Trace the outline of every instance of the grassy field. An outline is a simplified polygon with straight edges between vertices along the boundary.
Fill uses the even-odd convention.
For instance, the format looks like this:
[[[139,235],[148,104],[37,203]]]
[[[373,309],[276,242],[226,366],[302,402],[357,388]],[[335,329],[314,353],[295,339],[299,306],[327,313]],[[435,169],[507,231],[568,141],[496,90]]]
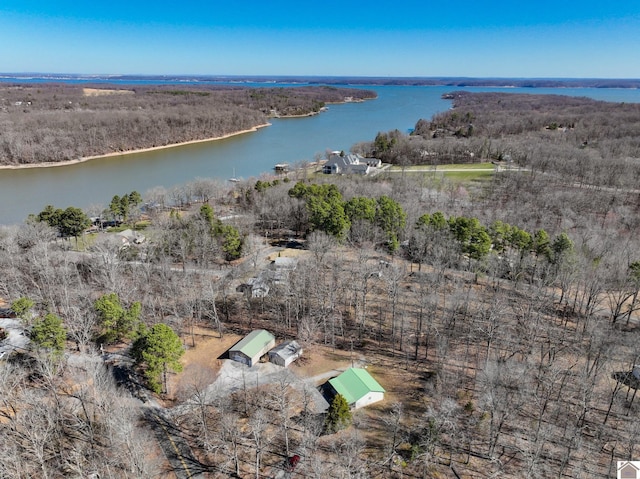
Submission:
[[[430,165],[415,165],[404,167],[404,173],[417,174],[421,174],[446,178],[453,181],[464,182],[479,180],[485,180],[491,178],[495,171],[495,165],[489,162],[482,163],[464,164]],[[291,181],[297,181],[304,178],[311,179],[323,178],[329,175],[324,174],[315,165],[313,170],[309,169],[305,172],[290,172],[288,175]],[[392,165],[379,174],[384,175],[391,174],[395,176],[401,174],[403,170],[402,166]]]
[[[485,180],[491,178],[496,170],[492,163],[474,163],[472,164],[425,165],[421,165],[409,166],[404,168],[404,173],[427,175],[433,177],[445,178],[457,182],[467,182],[479,180]],[[402,174],[403,168],[399,166],[394,165],[389,167],[386,173],[395,175]]]
[[[405,171],[423,171],[427,170],[432,171],[461,170],[479,170],[494,169],[494,165],[488,161],[484,163],[460,164],[434,165],[414,165],[405,167]],[[402,171],[402,166],[393,165],[388,169],[391,171]]]
[[[494,173],[493,171],[479,170],[469,169],[465,171],[459,171],[439,172],[438,174],[443,176],[450,180],[457,181],[470,181],[482,179],[487,179],[492,177]]]

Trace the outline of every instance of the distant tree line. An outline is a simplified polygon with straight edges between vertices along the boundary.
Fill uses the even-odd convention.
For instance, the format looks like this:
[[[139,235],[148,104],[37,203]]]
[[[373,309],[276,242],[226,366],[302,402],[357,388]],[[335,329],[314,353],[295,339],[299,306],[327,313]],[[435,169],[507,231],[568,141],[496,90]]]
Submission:
[[[604,88],[640,88],[640,79],[593,79],[589,78],[577,79],[538,79],[497,78],[447,77],[394,77],[386,76],[382,77],[366,76],[282,76],[278,75],[260,76],[237,76],[195,75],[170,77],[153,75],[119,75],[117,79],[124,82],[130,81],[132,83],[148,80],[152,81],[157,80],[180,82],[191,81],[228,83],[232,81],[239,83],[245,82],[252,83],[271,83],[275,82],[293,84],[300,83],[326,85],[397,85],[428,86],[446,86],[507,87],[536,88],[550,87],[557,88],[565,87]],[[7,78],[13,76],[18,83],[20,75],[4,74]],[[54,74],[50,80],[55,81]],[[46,74],[41,78],[47,78]]]

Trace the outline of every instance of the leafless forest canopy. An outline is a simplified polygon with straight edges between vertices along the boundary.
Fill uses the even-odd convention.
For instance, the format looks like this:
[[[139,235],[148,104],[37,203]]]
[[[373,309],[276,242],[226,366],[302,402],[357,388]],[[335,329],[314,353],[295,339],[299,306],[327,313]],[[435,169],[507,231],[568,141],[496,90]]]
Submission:
[[[152,86],[123,87],[119,89],[105,89],[104,85],[23,84],[0,87],[0,163],[13,165],[71,160],[84,157],[166,145],[195,140],[213,138],[246,130],[266,123],[269,116],[276,114],[281,116],[304,115],[318,112],[325,103],[342,102],[346,96],[361,99],[373,98],[375,94],[370,91],[329,87],[272,88]]]
[[[93,305],[104,294],[115,293],[127,308],[139,301],[144,324],[168,323],[191,345],[196,324],[222,335],[264,327],[282,338],[296,338],[308,348],[349,351],[367,359],[370,370],[387,390],[386,401],[356,414],[349,430],[323,435],[321,418],[307,414],[309,397],[284,382],[210,401],[202,391],[212,377],[201,377],[178,395],[178,406],[165,412],[207,477],[261,477],[281,468],[283,456],[294,452],[303,457],[293,477],[449,477],[452,468],[459,477],[600,478],[615,476],[616,461],[640,457],[639,404],[630,374],[638,360],[640,265],[638,168],[638,107],[571,98],[495,94],[456,94],[454,110],[417,123],[413,136],[387,131],[353,150],[383,152],[400,164],[469,162],[494,161],[504,170],[483,181],[462,181],[425,172],[379,175],[373,178],[332,177],[295,172],[287,179],[270,177],[232,185],[201,179],[168,191],[158,188],[143,195],[157,209],[130,213],[130,225],[147,220],[146,243],[123,249],[113,233],[101,233],[82,249],[74,239],[60,240],[48,225],[35,221],[0,231],[0,296],[10,302],[22,297],[32,298],[36,315],[52,312],[62,318],[67,334],[66,358],[57,360],[42,350],[26,351],[0,363],[0,477],[148,477],[165,474],[170,467],[149,427],[159,422],[142,413],[140,388],[122,376],[141,381],[138,370],[122,362],[115,371],[104,366],[96,342],[106,327]],[[305,246],[295,270],[262,299],[235,290],[265,266],[264,255],[294,238]],[[226,263],[224,245],[212,214],[240,232],[243,259]],[[126,356],[129,339],[111,346]],[[391,252],[390,228],[397,235],[398,247]],[[478,249],[488,237],[492,247]],[[170,212],[161,205],[182,205]],[[80,362],[79,348],[90,357]]]
[[[552,95],[537,95],[457,92],[449,95],[454,101],[454,109],[436,115],[432,118],[418,121],[411,136],[396,132],[381,133],[375,141],[356,145],[357,149],[367,155],[376,155],[389,162],[402,165],[462,163],[509,160],[522,167],[537,170],[546,174],[550,181],[555,177],[596,186],[619,188],[634,188],[640,180],[640,105],[601,102],[590,99]]]

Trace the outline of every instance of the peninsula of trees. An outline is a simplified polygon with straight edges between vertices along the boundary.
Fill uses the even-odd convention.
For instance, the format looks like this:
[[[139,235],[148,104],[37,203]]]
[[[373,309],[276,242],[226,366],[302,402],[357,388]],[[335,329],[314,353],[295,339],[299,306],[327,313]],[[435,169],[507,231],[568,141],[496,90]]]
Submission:
[[[267,124],[269,118],[275,116],[298,116],[318,113],[327,104],[376,98],[375,92],[365,90],[319,86],[280,88],[259,88],[212,86],[128,86],[118,87],[99,85],[45,84],[0,85],[0,165],[23,165],[77,160],[82,158],[163,146],[199,140],[213,139],[249,130]]]

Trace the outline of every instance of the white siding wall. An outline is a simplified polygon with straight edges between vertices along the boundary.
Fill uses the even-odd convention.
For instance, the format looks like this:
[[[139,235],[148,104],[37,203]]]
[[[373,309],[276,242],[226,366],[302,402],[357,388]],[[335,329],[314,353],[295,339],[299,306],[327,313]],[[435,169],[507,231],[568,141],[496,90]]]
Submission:
[[[384,400],[384,393],[380,392],[371,392],[365,396],[355,403],[354,409],[358,409],[365,406]]]

